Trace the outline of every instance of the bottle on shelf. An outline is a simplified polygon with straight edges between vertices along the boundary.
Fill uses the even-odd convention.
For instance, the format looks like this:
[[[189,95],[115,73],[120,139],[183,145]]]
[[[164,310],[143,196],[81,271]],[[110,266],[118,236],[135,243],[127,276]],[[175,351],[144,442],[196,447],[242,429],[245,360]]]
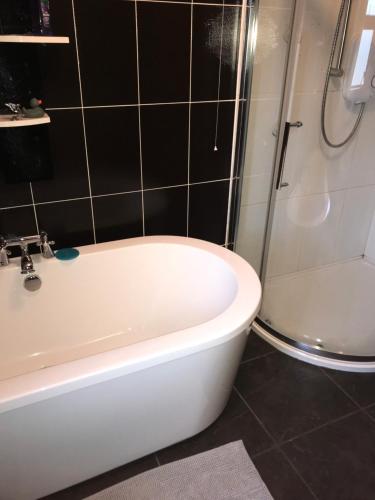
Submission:
[[[32,17],[32,30],[33,34],[40,35],[52,35],[50,20],[50,13],[49,0],[30,0],[31,13]]]

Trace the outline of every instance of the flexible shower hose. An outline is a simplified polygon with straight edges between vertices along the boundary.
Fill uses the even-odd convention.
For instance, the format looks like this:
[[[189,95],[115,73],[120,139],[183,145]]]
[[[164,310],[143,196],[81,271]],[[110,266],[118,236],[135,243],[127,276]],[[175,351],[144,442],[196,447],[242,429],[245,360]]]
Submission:
[[[325,123],[326,105],[328,89],[331,74],[331,70],[336,48],[341,25],[344,11],[345,4],[346,0],[342,0],[341,4],[334,36],[327,70],[323,94],[321,110],[321,129],[322,135],[324,140],[327,145],[333,148],[338,148],[343,146],[348,143],[355,133],[361,121],[365,107],[365,103],[361,103],[359,112],[353,128],[348,136],[342,142],[338,143],[333,143],[328,137],[326,132]]]

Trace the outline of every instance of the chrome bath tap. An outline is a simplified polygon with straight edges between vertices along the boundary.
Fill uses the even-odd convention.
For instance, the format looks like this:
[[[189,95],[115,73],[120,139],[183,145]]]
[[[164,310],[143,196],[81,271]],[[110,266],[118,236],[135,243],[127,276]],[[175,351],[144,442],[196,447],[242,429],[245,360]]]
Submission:
[[[28,250],[28,246],[27,244],[25,245],[21,245],[21,253],[22,251],[21,260],[21,274],[28,274],[35,273],[33,262]]]
[[[31,244],[35,244],[40,247],[41,253],[44,258],[54,258],[54,253],[50,246],[54,244],[53,240],[49,242],[47,233],[43,231],[39,235],[22,237],[14,237],[6,238],[0,235],[0,266],[7,266],[9,263],[9,256],[11,253],[8,249],[8,247],[19,246],[21,249],[21,274],[27,275],[24,282],[25,288],[31,291],[39,289],[41,285],[41,280],[35,272],[33,261],[29,252],[28,246]]]

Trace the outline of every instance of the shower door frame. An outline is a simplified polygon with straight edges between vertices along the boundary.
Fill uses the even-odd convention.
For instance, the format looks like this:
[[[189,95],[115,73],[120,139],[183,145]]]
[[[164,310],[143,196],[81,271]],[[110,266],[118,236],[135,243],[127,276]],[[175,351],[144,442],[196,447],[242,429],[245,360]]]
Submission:
[[[281,102],[278,121],[277,138],[273,162],[271,186],[267,204],[267,211],[263,241],[260,271],[260,280],[263,288],[265,285],[274,217],[277,193],[281,187],[286,149],[284,138],[286,127],[290,127],[289,120],[290,112],[293,99],[294,84],[302,32],[303,18],[306,6],[306,0],[292,0],[291,27],[284,72]],[[265,338],[263,332],[280,343],[286,345],[284,351],[306,361],[312,360],[304,357],[311,355],[315,358],[316,364],[331,367],[329,360],[352,363],[351,369],[356,370],[355,364],[362,365],[375,363],[375,356],[365,356],[341,354],[327,351],[293,339],[279,332],[263,320],[258,315],[254,323],[254,330]],[[240,134],[241,139],[238,154],[238,163],[240,168],[235,227],[234,250],[236,250],[239,224],[241,196],[242,190],[248,120],[250,110],[251,88],[251,77],[245,79],[243,95],[247,99]],[[246,57],[245,70],[248,75],[252,75],[252,65],[254,61],[254,46]],[[255,0],[256,8],[255,22],[257,24],[259,4],[262,0]],[[371,366],[368,371],[375,371],[375,367]],[[324,363],[323,358],[327,359],[327,363]],[[291,347],[294,352],[290,352]]]

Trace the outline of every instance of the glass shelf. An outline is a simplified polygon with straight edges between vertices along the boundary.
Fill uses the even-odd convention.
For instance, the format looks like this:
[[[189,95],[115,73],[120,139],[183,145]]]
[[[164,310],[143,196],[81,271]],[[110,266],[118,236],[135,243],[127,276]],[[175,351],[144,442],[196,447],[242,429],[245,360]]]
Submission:
[[[28,43],[51,44],[69,44],[70,42],[69,37],[60,36],[34,35],[14,35],[8,34],[10,35],[0,35],[0,43]]]
[[[20,127],[27,126],[31,126],[45,124],[50,123],[50,119],[49,115],[45,113],[43,117],[35,118],[21,117],[17,117],[17,115],[0,115],[0,128]]]

